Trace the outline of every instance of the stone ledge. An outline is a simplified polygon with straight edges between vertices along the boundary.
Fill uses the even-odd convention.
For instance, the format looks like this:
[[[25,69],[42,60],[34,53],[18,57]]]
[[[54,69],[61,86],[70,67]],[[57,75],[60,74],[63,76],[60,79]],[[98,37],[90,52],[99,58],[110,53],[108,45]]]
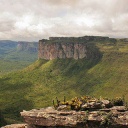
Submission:
[[[93,111],[88,111],[90,112],[84,111],[73,111],[75,110],[67,111],[62,111],[64,110],[58,111],[56,110],[52,107],[45,108],[36,110],[36,109],[28,111],[25,111],[21,112],[21,116],[23,117],[25,122],[36,128],[38,128],[38,126],[43,127],[67,127],[80,128],[84,126],[88,126],[87,128],[91,127],[90,126],[90,124],[95,128],[99,127],[103,125],[109,125],[110,122],[111,126],[111,127],[116,128],[120,127],[123,128],[128,128],[128,111],[123,108],[125,107],[115,106],[114,108],[110,108],[109,111],[110,112],[104,111],[102,110],[104,109]],[[116,110],[116,108],[120,110],[121,109],[125,110],[124,112]]]

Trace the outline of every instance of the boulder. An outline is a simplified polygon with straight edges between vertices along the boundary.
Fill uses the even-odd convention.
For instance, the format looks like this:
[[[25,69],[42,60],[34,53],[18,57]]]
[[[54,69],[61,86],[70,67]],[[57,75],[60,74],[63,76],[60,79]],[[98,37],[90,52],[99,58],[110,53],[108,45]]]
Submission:
[[[86,103],[82,105],[81,108],[82,110],[86,110],[88,108],[88,104]]]
[[[57,110],[59,111],[63,110],[67,110],[67,105],[62,105],[58,107]]]
[[[128,109],[124,106],[112,106],[114,107],[110,108],[110,110],[115,110],[121,112],[123,112],[127,110]]]
[[[102,104],[102,106],[106,107],[107,108],[111,107],[111,104],[109,100],[101,100]]]

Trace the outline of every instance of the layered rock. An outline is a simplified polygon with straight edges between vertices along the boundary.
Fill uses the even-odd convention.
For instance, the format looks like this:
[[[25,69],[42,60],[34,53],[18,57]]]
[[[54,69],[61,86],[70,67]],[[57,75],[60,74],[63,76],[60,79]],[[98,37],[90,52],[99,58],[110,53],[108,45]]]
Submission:
[[[62,127],[71,128],[69,127],[76,128],[102,128],[106,127],[113,128],[128,128],[128,112],[123,106],[123,111],[121,111],[122,109],[119,105],[116,110],[116,107],[108,109],[103,109],[91,111],[73,111],[75,110],[67,111],[62,110],[60,111],[56,110],[52,107],[44,108],[38,110],[34,109],[29,111],[25,111],[21,112],[21,115],[30,128],[41,128],[45,127],[52,128],[64,128]]]
[[[88,51],[90,51],[91,50],[87,48],[88,43],[95,41],[93,42],[99,41],[108,40],[112,40],[107,37],[103,37],[89,36],[86,36],[82,37],[77,37],[79,38],[71,37],[50,37],[49,40],[47,40],[43,39],[39,41],[38,54],[38,58],[49,60],[55,59],[58,58],[72,58],[77,59],[88,58],[90,56]]]
[[[114,100],[112,105],[112,100],[102,99],[101,100],[87,96],[85,97],[76,97],[72,99],[73,103],[70,102],[72,101],[68,101],[60,102],[57,97],[57,104],[54,104],[54,107],[50,107],[38,109],[33,109],[29,111],[23,110],[23,112],[21,112],[21,116],[23,117],[25,124],[16,124],[8,125],[1,128],[128,128],[128,108],[125,106],[123,106],[124,104],[119,97],[117,100]],[[77,109],[79,104],[81,109]],[[81,106],[79,103],[81,102],[79,101],[83,101],[82,102]]]
[[[40,41],[39,44],[38,57],[43,59],[50,60],[58,58],[70,58],[79,59],[86,58],[87,56],[87,49],[85,44],[77,43],[52,43],[52,44]]]

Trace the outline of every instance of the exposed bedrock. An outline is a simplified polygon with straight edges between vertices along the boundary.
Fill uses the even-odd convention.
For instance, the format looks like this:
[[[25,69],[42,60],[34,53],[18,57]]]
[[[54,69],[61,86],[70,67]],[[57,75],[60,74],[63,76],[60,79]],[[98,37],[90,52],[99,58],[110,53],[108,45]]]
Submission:
[[[38,52],[38,58],[49,60],[55,59],[58,58],[64,58],[62,59],[69,58],[79,59],[86,58],[95,57],[99,56],[99,53],[97,52],[96,45],[95,47],[96,42],[103,41],[113,41],[113,39],[111,39],[108,37],[103,37],[89,36],[85,36],[83,37],[77,37],[79,38],[73,37],[50,37],[49,40],[44,39],[40,40],[39,39]]]
[[[34,109],[29,111],[25,111],[21,112],[21,116],[22,116],[29,127],[28,128],[67,128],[128,128],[128,112],[125,108],[124,106],[115,106],[109,109],[103,109],[91,111],[87,112],[88,111],[73,111],[75,110],[67,111],[58,111],[51,107],[39,109],[38,110]]]
[[[50,60],[58,58],[70,58],[79,59],[86,58],[87,56],[87,51],[86,44],[80,43],[50,43],[52,44],[48,43],[47,43],[40,41],[39,44],[39,48],[38,53],[39,51],[38,57],[43,59]]]

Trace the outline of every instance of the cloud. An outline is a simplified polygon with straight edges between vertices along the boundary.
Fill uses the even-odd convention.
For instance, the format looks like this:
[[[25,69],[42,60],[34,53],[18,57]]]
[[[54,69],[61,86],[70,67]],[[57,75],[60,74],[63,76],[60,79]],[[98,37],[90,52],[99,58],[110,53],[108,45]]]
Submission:
[[[128,37],[127,32],[128,34],[128,12],[127,1],[125,0],[105,0],[107,1],[99,0],[80,0],[82,1],[76,0],[33,0],[21,0],[23,1],[17,0],[0,0],[0,39],[21,40],[34,41],[38,41],[38,40],[43,38],[47,38],[51,36],[76,36],[93,35],[97,35],[115,37]]]

